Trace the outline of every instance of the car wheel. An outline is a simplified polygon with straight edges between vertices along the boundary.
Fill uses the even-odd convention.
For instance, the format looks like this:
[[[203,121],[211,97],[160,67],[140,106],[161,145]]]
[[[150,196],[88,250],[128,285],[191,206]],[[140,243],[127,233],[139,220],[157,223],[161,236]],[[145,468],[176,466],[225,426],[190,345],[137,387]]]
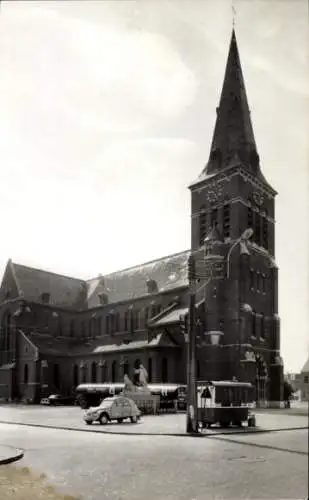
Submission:
[[[221,428],[225,428],[229,427],[229,422],[225,421],[220,421],[220,426]]]
[[[118,418],[117,421],[118,423],[122,423],[123,422],[123,418]]]
[[[105,413],[101,415],[99,419],[100,424],[103,425],[107,424],[108,420],[108,417]]]
[[[240,421],[235,421],[233,424],[238,427],[242,427],[242,422]]]
[[[137,416],[132,416],[134,417],[130,417],[131,422],[133,423],[137,423],[138,419]]]

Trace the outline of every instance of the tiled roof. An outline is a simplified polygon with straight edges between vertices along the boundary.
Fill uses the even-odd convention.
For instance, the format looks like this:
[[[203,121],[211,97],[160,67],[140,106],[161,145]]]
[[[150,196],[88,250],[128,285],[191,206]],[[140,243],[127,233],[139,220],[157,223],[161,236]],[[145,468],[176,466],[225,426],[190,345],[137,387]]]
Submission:
[[[12,265],[16,282],[20,295],[28,301],[42,302],[42,294],[49,294],[49,305],[80,310],[80,309],[98,307],[101,305],[99,294],[106,294],[109,304],[143,297],[149,294],[147,280],[153,280],[156,284],[158,293],[188,285],[187,276],[187,262],[190,251],[184,251],[133,267],[85,281],[14,263]]]
[[[153,326],[161,326],[179,322],[181,318],[181,316],[185,316],[188,312],[188,307],[184,308],[179,308],[172,311],[167,314],[158,320],[154,322]]]
[[[137,341],[133,341],[129,343],[116,344],[104,345],[100,345],[96,347],[91,350],[91,353],[95,354],[104,353],[109,353],[123,351],[139,349],[147,347],[148,343],[147,340],[139,340]]]
[[[309,372],[309,358],[308,358],[301,371],[301,373]]]
[[[0,370],[10,370],[14,368],[15,368],[16,364],[15,366],[15,363],[11,363],[7,364],[4,364],[0,366]]]
[[[51,355],[68,355],[74,348],[77,350],[79,346],[82,350],[82,344],[74,339],[55,338],[50,335],[46,334],[35,333],[31,333],[26,335],[29,340],[38,348],[40,354]]]
[[[13,263],[16,278],[19,289],[25,299],[29,301],[42,302],[42,294],[46,293],[50,295],[49,304],[60,307],[78,309],[82,307],[85,301],[86,289],[85,283],[80,279],[59,275],[54,273],[25,266],[19,264]]]
[[[187,262],[190,251],[186,251],[172,255],[137,266],[93,279],[87,282],[88,288],[88,308],[100,306],[99,293],[105,292],[108,297],[108,303],[113,303],[142,297],[147,295],[147,280],[154,280],[157,284],[158,292],[172,290],[176,288],[188,285],[187,276]]]
[[[134,350],[144,349],[148,347],[167,346],[176,346],[173,342],[166,334],[162,333],[158,333],[149,343],[147,339],[141,340],[133,340],[129,342],[123,342],[119,344],[102,344],[99,339],[89,343],[88,345],[81,346],[77,347],[80,354],[100,354]]]
[[[163,333],[161,332],[149,342],[149,347],[159,346],[164,347],[175,347],[176,345],[170,337],[165,333]]]
[[[173,347],[175,345],[171,339],[164,333],[158,333],[150,342],[146,339],[133,340],[129,342],[125,342],[110,344],[106,344],[102,343],[102,339],[97,338],[97,339],[90,341],[60,338],[56,338],[50,335],[34,332],[26,335],[29,340],[38,348],[40,354],[47,355],[70,355],[74,356],[79,355],[100,354],[143,349],[148,347],[167,346]]]
[[[159,316],[161,317],[157,320],[150,323],[150,326],[160,327],[161,326],[169,325],[175,323],[179,323],[182,317],[186,316],[189,312],[189,308],[188,307],[185,307],[181,308],[176,308],[171,311],[167,312],[165,315]],[[195,309],[199,309],[201,305],[203,305],[205,301],[205,298],[202,298],[201,300],[195,303]]]

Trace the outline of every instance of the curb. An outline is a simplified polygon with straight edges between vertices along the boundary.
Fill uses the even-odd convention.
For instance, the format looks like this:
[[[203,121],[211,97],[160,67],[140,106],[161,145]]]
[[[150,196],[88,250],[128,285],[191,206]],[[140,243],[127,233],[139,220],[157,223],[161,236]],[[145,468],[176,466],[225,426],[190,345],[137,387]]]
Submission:
[[[291,431],[308,429],[309,427],[307,426],[285,428],[271,429],[263,429],[255,428],[255,430],[245,431],[232,431],[234,432],[221,431],[211,434],[191,433],[193,434],[179,433],[163,433],[153,432],[155,433],[147,432],[134,432],[114,431],[90,428],[81,429],[67,426],[62,426],[26,423],[22,422],[9,422],[0,420],[0,424],[16,425],[48,429],[65,430],[70,431],[92,433],[113,435],[138,436],[173,437],[192,438],[206,438],[223,435],[227,435],[231,436],[236,435],[247,435],[260,433],[267,433],[283,431]]]
[[[228,439],[225,437],[218,436],[217,440],[220,441],[228,442],[232,443],[247,446],[259,448],[272,450],[273,451],[279,451],[292,454],[296,454],[302,456],[308,456],[308,452],[306,451],[297,450],[293,450],[265,444],[250,442],[246,441],[242,441],[235,439]],[[217,436],[211,436],[215,438]]]
[[[2,459],[0,459],[0,465],[5,465],[21,460],[24,456],[24,452],[20,450],[15,449],[15,448],[4,445],[3,448],[8,449],[12,448],[15,450],[15,454]]]

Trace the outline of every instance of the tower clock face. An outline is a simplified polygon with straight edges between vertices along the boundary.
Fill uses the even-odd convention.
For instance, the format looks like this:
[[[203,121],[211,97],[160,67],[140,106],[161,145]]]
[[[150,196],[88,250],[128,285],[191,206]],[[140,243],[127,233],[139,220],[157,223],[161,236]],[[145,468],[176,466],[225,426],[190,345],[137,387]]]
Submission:
[[[256,205],[261,206],[263,204],[264,200],[264,198],[262,194],[256,191],[256,192],[253,193],[252,198],[253,201]]]
[[[213,203],[219,201],[223,194],[223,190],[221,185],[216,185],[218,186],[213,186],[213,187],[209,189],[206,195],[206,198],[209,203]]]

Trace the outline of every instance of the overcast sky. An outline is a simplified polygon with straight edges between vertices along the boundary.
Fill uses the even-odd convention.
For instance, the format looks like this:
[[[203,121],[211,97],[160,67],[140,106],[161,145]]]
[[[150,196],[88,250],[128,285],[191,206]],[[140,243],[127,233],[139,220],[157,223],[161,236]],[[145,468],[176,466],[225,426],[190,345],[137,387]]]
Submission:
[[[0,153],[1,169],[0,195],[1,229],[0,273],[9,260],[82,278],[92,277],[187,249],[190,244],[190,199],[187,187],[202,170],[207,159],[224,72],[231,32],[232,17],[230,0],[60,1],[3,1],[0,14]],[[277,223],[276,251],[280,272],[280,313],[282,320],[282,351],[287,369],[298,371],[308,356],[308,172],[307,168],[308,114],[308,25],[307,4],[305,0],[252,1],[235,1],[237,11],[236,30],[255,134],[264,175],[278,191],[276,215]]]

